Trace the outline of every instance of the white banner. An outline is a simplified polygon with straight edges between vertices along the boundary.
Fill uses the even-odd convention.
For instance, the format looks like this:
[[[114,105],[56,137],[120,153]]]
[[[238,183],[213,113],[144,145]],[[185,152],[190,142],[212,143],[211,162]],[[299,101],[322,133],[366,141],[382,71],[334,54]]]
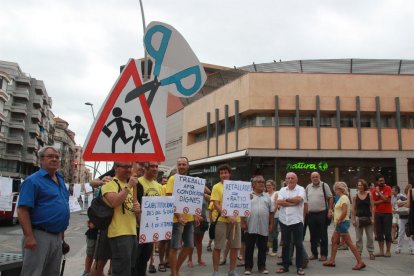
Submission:
[[[225,180],[224,185],[223,202],[222,215],[227,216],[238,216],[247,217],[250,215],[250,211],[251,201],[250,196],[252,189],[250,182],[241,181]]]
[[[0,211],[12,211],[12,200],[13,196],[10,194],[8,195],[0,195]]]
[[[94,192],[93,191],[93,189],[91,185],[89,184],[91,183],[86,183],[84,184],[85,192],[86,193]]]
[[[172,231],[174,210],[173,211],[174,203],[174,196],[143,196],[142,199],[142,204],[141,206],[142,210],[140,226],[139,241],[140,244],[144,243],[155,242],[162,240],[170,240],[172,235]]]
[[[10,195],[12,192],[13,180],[12,178],[4,177],[0,177],[0,195],[5,196]]]
[[[82,211],[81,210],[81,208],[78,201],[74,196],[70,196],[69,199],[69,206],[70,212]]]
[[[203,199],[204,195],[205,179],[195,177],[180,175],[176,174],[174,178],[174,184],[173,195],[175,199],[175,213],[188,214],[192,214],[201,215]]]
[[[79,197],[81,194],[81,184],[74,184],[73,187],[73,195],[75,198],[79,198]]]

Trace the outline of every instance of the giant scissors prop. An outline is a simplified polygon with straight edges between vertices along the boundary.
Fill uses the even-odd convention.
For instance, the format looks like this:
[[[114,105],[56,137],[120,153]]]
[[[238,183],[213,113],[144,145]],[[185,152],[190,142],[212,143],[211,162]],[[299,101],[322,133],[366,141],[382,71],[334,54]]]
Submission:
[[[159,87],[175,84],[178,92],[184,96],[188,97],[198,92],[202,85],[202,81],[200,67],[199,65],[189,67],[161,80],[158,80],[164,58],[171,36],[172,31],[164,26],[160,25],[155,25],[146,32],[144,39],[144,44],[148,53],[154,60],[155,67],[154,65],[153,75],[155,76],[153,80],[145,83],[141,86],[135,88],[128,93],[125,98],[125,103],[126,103],[136,98],[149,91],[151,91],[147,99],[148,106],[150,106]],[[152,37],[157,33],[161,33],[162,37],[160,45],[157,51],[152,44]],[[192,75],[196,76],[192,87],[187,88],[182,84],[182,80]]]

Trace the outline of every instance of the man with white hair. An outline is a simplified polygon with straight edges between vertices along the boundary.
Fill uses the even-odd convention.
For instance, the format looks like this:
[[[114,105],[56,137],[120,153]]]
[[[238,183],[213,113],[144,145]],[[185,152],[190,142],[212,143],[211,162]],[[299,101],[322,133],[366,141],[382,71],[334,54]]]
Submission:
[[[303,268],[303,223],[304,219],[303,214],[304,207],[305,189],[297,184],[298,180],[296,173],[289,172],[286,176],[286,182],[287,186],[282,188],[279,192],[277,202],[280,207],[279,216],[279,220],[281,228],[283,245],[282,254],[283,266],[278,269],[275,273],[284,273],[289,271],[290,257],[290,249],[289,245],[292,237],[296,250],[296,259],[297,275],[305,275]]]

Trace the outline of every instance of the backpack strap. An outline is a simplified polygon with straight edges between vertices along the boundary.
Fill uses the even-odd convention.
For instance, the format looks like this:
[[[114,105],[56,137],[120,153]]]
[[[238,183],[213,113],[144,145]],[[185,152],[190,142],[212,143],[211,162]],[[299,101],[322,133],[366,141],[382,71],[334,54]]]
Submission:
[[[118,187],[118,194],[121,190],[121,187],[117,179],[114,178],[113,180],[117,183]],[[124,215],[125,213],[125,202],[123,202],[122,205],[122,211]]]

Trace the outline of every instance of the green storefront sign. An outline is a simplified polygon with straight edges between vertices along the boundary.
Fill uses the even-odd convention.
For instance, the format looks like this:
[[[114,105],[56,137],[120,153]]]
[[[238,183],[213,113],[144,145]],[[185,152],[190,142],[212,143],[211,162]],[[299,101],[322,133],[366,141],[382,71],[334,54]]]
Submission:
[[[326,161],[322,161],[317,163],[304,162],[288,163],[286,167],[286,169],[287,171],[292,170],[312,170],[317,171],[315,170],[324,171],[328,170],[329,166],[327,162]]]

